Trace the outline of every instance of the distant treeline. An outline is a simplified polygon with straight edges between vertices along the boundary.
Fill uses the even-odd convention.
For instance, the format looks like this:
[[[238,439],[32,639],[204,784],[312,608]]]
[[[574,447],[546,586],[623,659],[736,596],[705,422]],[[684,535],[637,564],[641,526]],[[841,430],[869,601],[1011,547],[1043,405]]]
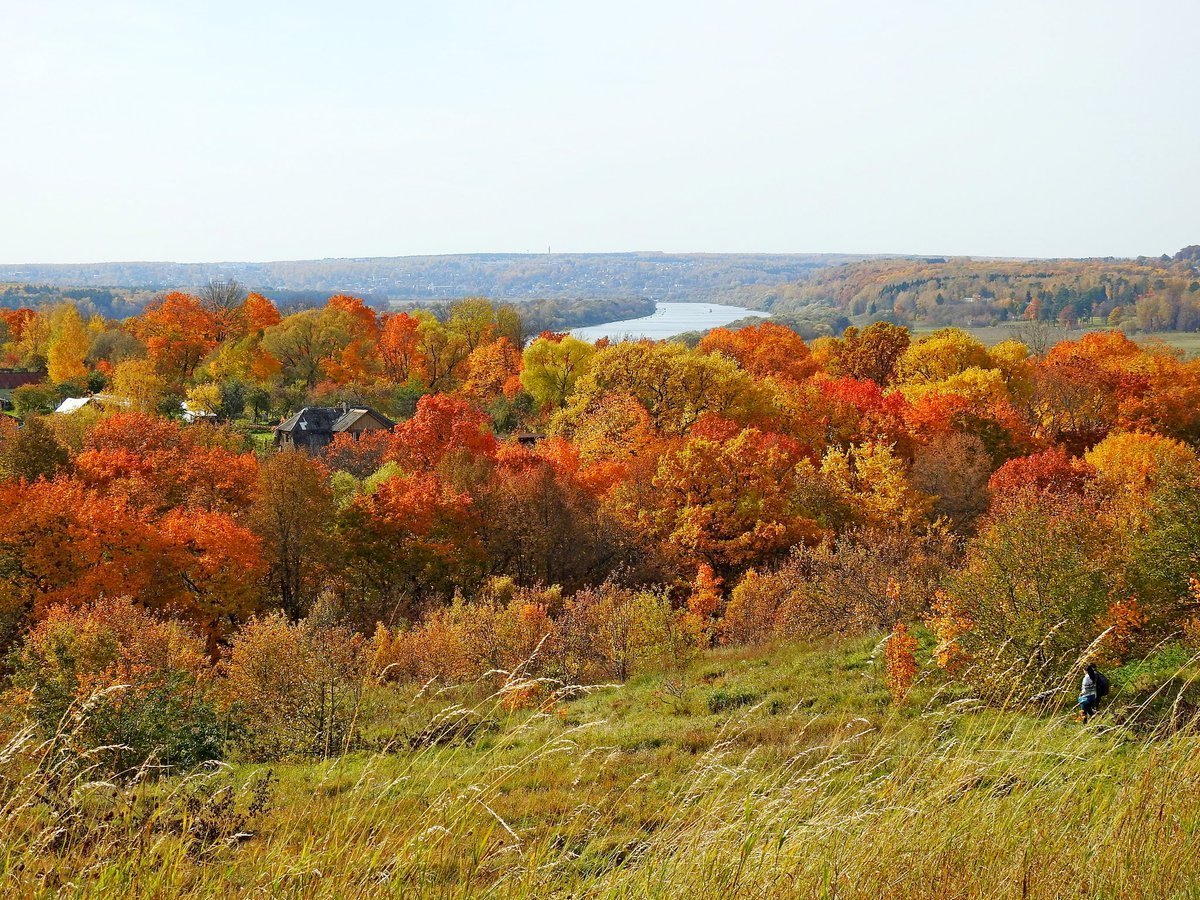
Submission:
[[[64,287],[45,284],[0,284],[0,309],[35,308],[67,301],[73,303],[83,312],[115,319],[124,319],[139,313],[159,292],[153,290],[136,288],[96,287]]]
[[[279,292],[315,293],[324,297],[337,292],[351,293],[377,304],[389,300],[451,299],[479,294],[502,300],[557,299],[642,296],[657,300],[693,300],[706,303],[730,298],[747,286],[769,287],[799,280],[815,269],[867,258],[861,255],[803,254],[669,254],[648,252],[609,254],[495,254],[316,260],[256,263],[188,264],[144,262],[58,265],[0,265],[0,281],[46,284],[68,287],[109,286],[116,288],[195,289],[213,280],[235,280],[278,302],[286,302]]]
[[[1190,247],[1173,256],[1160,258],[1014,261],[955,258],[940,260],[889,259],[864,261],[813,273],[809,278],[781,289],[766,306],[778,315],[803,315],[811,306],[834,307],[851,316],[907,324],[982,326],[1017,320],[1058,322],[1065,325],[1102,319],[1110,325],[1152,331],[1200,331],[1200,272],[1197,268],[1198,248]]]
[[[141,314],[147,305],[164,293],[142,289],[102,288],[62,288],[45,285],[0,285],[0,309],[46,308],[65,302],[73,304],[86,319],[95,316],[120,321]],[[515,302],[525,333],[535,335],[545,331],[561,332],[580,327],[652,315],[657,301],[644,297],[579,298],[542,298]],[[286,314],[323,306],[329,298],[325,292],[276,290],[263,293]],[[454,301],[396,301],[367,296],[364,302],[382,312],[428,310],[440,318],[448,316]]]

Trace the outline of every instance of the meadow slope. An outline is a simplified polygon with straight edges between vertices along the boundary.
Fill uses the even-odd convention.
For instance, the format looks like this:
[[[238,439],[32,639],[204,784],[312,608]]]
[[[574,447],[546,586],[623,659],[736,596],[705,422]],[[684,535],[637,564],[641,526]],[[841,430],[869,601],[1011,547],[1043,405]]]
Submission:
[[[812,896],[837,897],[1195,897],[1200,881],[1195,832],[1200,823],[1200,761],[1197,738],[1186,729],[1145,734],[1128,714],[1145,667],[1116,673],[1118,691],[1109,713],[1085,727],[1070,714],[1067,690],[1034,713],[985,709],[925,666],[910,697],[894,705],[885,687],[878,638],[845,642],[708,652],[673,670],[616,686],[546,694],[540,709],[508,709],[519,682],[489,696],[484,686],[371,693],[362,708],[371,748],[323,762],[223,767],[189,777],[122,786],[96,782],[43,746],[41,770],[17,775],[38,753],[6,751],[0,880],[6,897],[543,897]],[[470,727],[430,728],[430,722],[472,723]],[[1177,654],[1164,653],[1161,665],[1177,666]]]

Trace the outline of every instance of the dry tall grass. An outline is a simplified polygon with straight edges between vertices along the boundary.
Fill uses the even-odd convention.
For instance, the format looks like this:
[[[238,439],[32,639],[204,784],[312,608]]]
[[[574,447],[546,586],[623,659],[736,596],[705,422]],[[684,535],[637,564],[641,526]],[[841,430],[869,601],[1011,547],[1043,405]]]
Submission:
[[[515,715],[505,711],[504,696],[530,687],[518,677],[475,709],[450,708],[438,724],[411,737],[411,748],[276,769],[294,796],[271,800],[265,775],[221,766],[186,778],[152,779],[148,768],[127,781],[106,780],[70,742],[70,729],[40,745],[21,731],[0,750],[0,883],[4,897],[536,897],[1163,897],[1200,895],[1200,740],[1189,726],[1148,734],[1101,721],[1082,727],[1068,716],[984,710],[971,699],[926,698],[924,709],[832,721],[800,707],[778,713],[771,722],[779,740],[768,746],[745,737],[762,723],[762,710],[746,706],[728,718],[716,739],[678,778],[648,768],[628,779],[614,773],[628,752],[603,743],[605,724],[564,722],[552,693],[543,713]],[[500,728],[487,734],[474,724],[496,721]]]

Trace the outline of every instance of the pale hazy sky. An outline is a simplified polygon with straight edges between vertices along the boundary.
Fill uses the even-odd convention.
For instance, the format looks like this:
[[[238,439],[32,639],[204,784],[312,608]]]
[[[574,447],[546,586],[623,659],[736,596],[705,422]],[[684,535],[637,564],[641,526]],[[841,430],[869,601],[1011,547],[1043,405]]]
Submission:
[[[1037,255],[1152,255],[1200,241],[1200,2],[1196,0],[981,0],[848,2],[623,2],[390,2],[279,0],[0,0],[0,262],[258,260],[488,251],[819,251]]]

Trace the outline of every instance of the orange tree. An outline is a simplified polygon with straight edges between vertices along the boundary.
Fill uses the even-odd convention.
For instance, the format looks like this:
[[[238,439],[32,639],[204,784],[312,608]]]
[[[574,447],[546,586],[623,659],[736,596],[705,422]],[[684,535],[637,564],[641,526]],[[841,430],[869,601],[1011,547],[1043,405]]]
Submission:
[[[131,321],[132,332],[145,344],[150,358],[162,375],[175,385],[182,385],[194,372],[204,358],[216,345],[217,323],[212,314],[204,308],[199,299],[189,294],[172,292],[149,305],[142,314]]]
[[[392,477],[371,493],[358,496],[339,514],[338,529],[344,549],[342,587],[348,609],[357,620],[369,626],[380,620],[388,624],[402,618],[413,618],[422,599],[449,597],[457,587],[468,589],[478,580],[484,554],[477,533],[476,515],[470,495],[455,490],[435,475],[426,473]]]
[[[694,572],[699,564],[708,563],[722,578],[746,566],[777,558],[798,542],[815,539],[821,532],[806,501],[817,476],[810,462],[801,457],[798,445],[786,437],[737,426],[722,420],[709,420],[692,435],[661,455],[648,480],[635,479],[614,491],[614,505],[620,516],[687,572]]]

